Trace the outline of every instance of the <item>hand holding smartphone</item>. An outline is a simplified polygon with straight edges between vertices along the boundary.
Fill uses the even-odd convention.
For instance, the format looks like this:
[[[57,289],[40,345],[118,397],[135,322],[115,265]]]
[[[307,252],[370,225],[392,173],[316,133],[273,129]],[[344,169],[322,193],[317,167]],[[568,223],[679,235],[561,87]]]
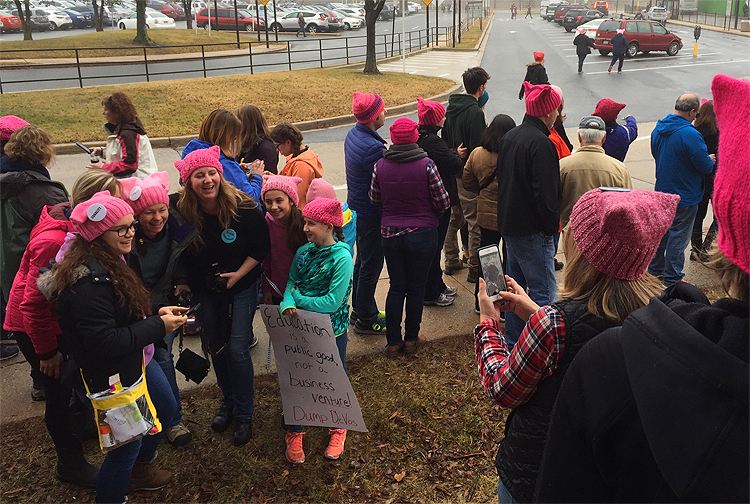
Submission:
[[[499,295],[499,291],[507,291],[507,286],[498,247],[499,246],[493,245],[478,249],[478,254],[483,277],[487,287],[487,294],[491,301],[495,302],[502,299]]]

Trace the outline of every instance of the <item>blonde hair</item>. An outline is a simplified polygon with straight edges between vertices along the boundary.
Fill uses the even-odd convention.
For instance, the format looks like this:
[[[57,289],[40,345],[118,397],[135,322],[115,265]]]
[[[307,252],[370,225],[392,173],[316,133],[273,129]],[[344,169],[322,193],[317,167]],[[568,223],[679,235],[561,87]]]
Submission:
[[[564,269],[564,282],[559,298],[583,301],[588,300],[588,311],[595,316],[613,321],[619,324],[632,312],[648,303],[651,297],[658,295],[663,289],[660,281],[648,273],[636,280],[624,280],[613,277],[596,269],[581,253],[575,243],[572,231],[568,228],[563,236],[564,249],[567,262]]]
[[[222,109],[216,109],[209,114],[202,122],[199,130],[198,139],[220,147],[225,156],[233,158],[240,153],[243,126],[241,121],[229,111]]]
[[[96,193],[102,191],[109,191],[112,196],[116,196],[119,190],[121,193],[121,184],[114,175],[101,169],[87,169],[75,181],[72,189],[71,198],[71,206],[74,207],[78,204],[88,200]]]
[[[5,154],[11,159],[15,161],[20,161],[29,164],[34,164],[38,163],[46,167],[52,164],[55,156],[54,149],[51,139],[47,132],[36,126],[32,125],[28,125],[15,130],[4,147]]]

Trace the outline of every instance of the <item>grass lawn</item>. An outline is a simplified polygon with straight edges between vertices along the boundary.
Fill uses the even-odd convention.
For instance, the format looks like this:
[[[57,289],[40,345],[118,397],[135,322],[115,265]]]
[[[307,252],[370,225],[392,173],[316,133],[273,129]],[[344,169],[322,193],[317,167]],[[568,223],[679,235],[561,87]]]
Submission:
[[[479,384],[471,335],[429,342],[412,356],[390,359],[378,354],[348,360],[352,384],[361,405],[369,433],[349,432],[344,453],[339,461],[330,461],[321,456],[328,440],[328,430],[308,427],[304,442],[307,461],[295,467],[284,459],[284,432],[280,427],[281,399],[276,375],[259,376],[255,381],[254,438],[244,448],[233,447],[231,430],[222,434],[214,433],[209,426],[221,394],[216,386],[207,386],[182,394],[183,416],[194,437],[185,448],[173,448],[164,441],[159,448],[157,467],[173,470],[173,481],[162,491],[130,495],[130,502],[375,502],[419,503],[434,502],[496,502],[495,440],[502,438],[504,419],[509,410],[493,407]],[[93,502],[93,493],[58,481],[54,476],[56,456],[41,417],[3,425],[0,494],[4,502]],[[84,448],[90,461],[99,464],[103,458],[95,441],[86,441]]]
[[[17,115],[46,130],[51,136],[54,143],[105,140],[106,136],[101,126],[105,122],[101,113],[101,100],[116,90],[130,95],[149,136],[153,138],[167,136],[196,135],[201,122],[213,109],[220,108],[232,111],[243,104],[253,104],[260,107],[270,125],[285,121],[296,122],[351,114],[351,100],[354,91],[377,93],[383,97],[387,107],[413,102],[418,97],[426,98],[450,90],[456,83],[446,79],[397,73],[386,73],[375,76],[364,75],[361,71],[350,69],[306,69],[300,70],[220,77],[201,78],[54,90],[2,94],[3,113]]]
[[[134,43],[135,30],[114,30],[103,32],[97,32],[27,41],[3,41],[0,47],[0,58],[4,60],[14,59],[75,58],[75,51],[19,52],[14,51],[18,49],[37,49],[123,48],[131,48],[117,50],[99,49],[79,51],[79,58],[136,55],[143,55],[142,46]],[[170,30],[149,30],[148,35],[158,45],[149,47],[147,55],[200,52],[200,47],[189,47],[190,44],[234,43],[235,45],[206,46],[206,52],[236,49],[236,37],[235,33],[212,31],[210,38],[207,30],[199,28],[196,35],[195,30],[178,29]],[[240,41],[244,43],[253,41],[257,44],[257,34],[240,32]],[[183,47],[158,47],[178,45]],[[247,51],[247,45],[241,46]]]
[[[455,46],[458,48],[474,48],[478,42],[483,32],[487,27],[488,22],[489,24],[489,19],[482,19],[482,30],[480,30],[479,26],[479,20],[477,19],[467,32],[464,33],[461,37],[461,42]]]

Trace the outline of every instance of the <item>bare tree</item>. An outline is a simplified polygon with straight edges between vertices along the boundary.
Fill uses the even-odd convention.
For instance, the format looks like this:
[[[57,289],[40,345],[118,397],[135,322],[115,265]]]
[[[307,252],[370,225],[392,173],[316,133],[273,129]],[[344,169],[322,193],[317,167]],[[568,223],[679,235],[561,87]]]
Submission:
[[[149,37],[147,31],[145,7],[146,9],[146,0],[136,0],[137,24],[136,23],[137,33],[134,42],[139,45],[146,46],[154,45],[154,42]]]
[[[377,68],[375,42],[375,25],[378,17],[385,3],[385,0],[365,0],[365,16],[367,43],[366,44],[366,61],[363,73],[368,74],[381,74]]]
[[[100,0],[99,5],[96,0],[92,0],[93,14],[95,27],[97,32],[104,32],[103,19],[103,15],[105,0]]]
[[[182,0],[183,9],[186,16],[187,30],[192,29],[192,24],[193,20],[192,17],[192,4],[191,0]]]
[[[29,4],[29,0],[23,0],[23,2],[20,0],[14,0],[15,5],[18,11],[19,15],[22,25],[22,29],[24,36],[24,40],[32,40],[32,33],[31,14]]]

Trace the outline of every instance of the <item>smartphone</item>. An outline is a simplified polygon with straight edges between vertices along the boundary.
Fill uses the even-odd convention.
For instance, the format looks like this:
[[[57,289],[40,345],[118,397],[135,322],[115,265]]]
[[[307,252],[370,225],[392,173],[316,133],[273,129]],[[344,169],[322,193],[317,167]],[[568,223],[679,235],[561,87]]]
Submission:
[[[194,313],[200,308],[201,304],[202,303],[197,303],[189,308],[187,311],[183,313],[183,316],[188,316]]]
[[[505,280],[498,246],[492,245],[478,249],[479,259],[482,275],[486,283],[487,293],[488,297],[494,302],[500,300],[499,292],[508,290]]]
[[[98,157],[94,155],[90,148],[89,148],[81,142],[79,141],[80,142],[76,142],[76,145],[87,153],[88,153],[90,157],[90,162],[95,163],[100,161]]]

